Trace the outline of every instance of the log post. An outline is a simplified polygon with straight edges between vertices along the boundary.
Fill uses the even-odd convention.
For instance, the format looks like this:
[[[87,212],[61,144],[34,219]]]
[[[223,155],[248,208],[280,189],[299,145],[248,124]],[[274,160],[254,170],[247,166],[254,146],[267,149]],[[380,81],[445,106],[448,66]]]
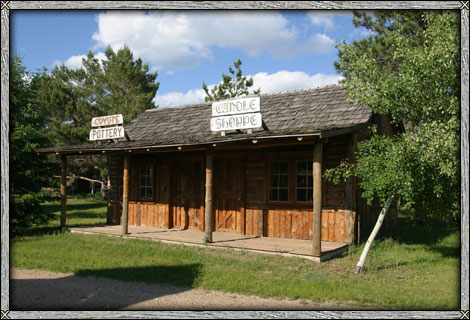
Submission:
[[[312,255],[316,257],[321,257],[321,225],[322,203],[322,168],[323,148],[323,144],[320,142],[314,142],[313,167],[313,209],[312,230],[312,234],[313,248]]]
[[[130,160],[130,156],[126,156],[124,157],[123,180],[123,204],[121,220],[121,228],[122,232],[120,232],[124,235],[128,233],[128,222],[129,192],[129,174]]]
[[[67,174],[67,160],[66,155],[61,155],[61,160],[62,164],[61,171],[61,210],[60,227],[63,231],[66,227],[66,209],[67,187],[66,182]]]
[[[213,233],[212,227],[213,223],[212,222],[212,204],[213,182],[213,150],[208,150],[206,154],[206,168],[205,191],[205,234],[204,243],[212,243],[212,231]]]

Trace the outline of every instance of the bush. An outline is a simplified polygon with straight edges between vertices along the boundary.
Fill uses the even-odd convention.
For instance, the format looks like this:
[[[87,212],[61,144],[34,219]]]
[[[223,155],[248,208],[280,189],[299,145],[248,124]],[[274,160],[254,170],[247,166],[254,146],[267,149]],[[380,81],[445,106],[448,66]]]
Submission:
[[[44,195],[39,192],[37,193],[30,193],[22,195],[15,194],[11,194],[10,199],[10,225],[13,232],[17,231],[18,229],[22,229],[27,228],[34,225],[45,224],[52,218],[52,214],[45,213],[41,208],[40,203],[44,201]]]

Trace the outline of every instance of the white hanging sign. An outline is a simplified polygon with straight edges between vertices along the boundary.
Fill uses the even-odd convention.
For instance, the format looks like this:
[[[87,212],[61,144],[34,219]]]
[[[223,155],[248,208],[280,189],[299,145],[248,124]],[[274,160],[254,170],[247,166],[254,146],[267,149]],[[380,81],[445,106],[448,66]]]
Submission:
[[[212,116],[224,116],[228,115],[249,113],[260,112],[260,97],[248,97],[246,98],[239,98],[230,100],[218,101],[212,103]]]
[[[99,117],[92,118],[91,122],[91,126],[94,127],[99,127],[103,126],[114,125],[123,124],[123,118],[122,114],[117,114],[115,115],[111,115]]]
[[[210,127],[212,131],[225,131],[241,129],[249,129],[262,127],[262,118],[261,113],[252,113],[233,115],[228,116],[216,117],[211,118]]]
[[[118,124],[123,124],[123,118],[122,114],[114,114],[116,115],[111,115],[99,117],[92,118],[91,123],[91,127],[102,127],[107,126],[114,125],[114,127],[91,129],[89,136],[89,141],[101,140],[116,139],[125,137],[125,132],[123,126],[118,126]]]
[[[90,141],[111,139],[124,138],[125,136],[124,126],[116,126],[116,127],[100,128],[96,129],[92,129],[90,132],[89,139]]]

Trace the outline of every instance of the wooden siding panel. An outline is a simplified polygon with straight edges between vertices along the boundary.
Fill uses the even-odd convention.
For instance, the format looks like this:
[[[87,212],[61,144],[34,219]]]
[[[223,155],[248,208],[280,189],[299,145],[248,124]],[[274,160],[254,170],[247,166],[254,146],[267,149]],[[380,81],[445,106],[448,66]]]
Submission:
[[[335,231],[334,227],[335,223],[335,212],[329,211],[328,214],[329,215],[328,220],[328,228],[329,232],[328,237],[328,241],[335,241]]]
[[[128,207],[129,205],[128,210],[128,224],[129,226],[133,226],[135,225],[133,212],[133,208],[134,204],[131,202],[129,202]]]
[[[141,208],[140,203],[137,203],[136,206],[136,226],[141,226]]]
[[[279,217],[279,237],[281,238],[285,238],[286,236],[286,231],[285,233],[286,227],[285,221],[286,219],[286,211],[282,210],[284,211],[278,211]]]
[[[250,235],[255,235],[254,228],[254,211],[249,209],[246,209],[245,214],[245,223],[246,223],[245,227],[245,231],[246,235],[252,236]]]
[[[337,242],[345,242],[346,238],[346,213],[345,211],[341,211],[340,219],[339,224],[339,231],[338,229],[339,234],[339,238],[336,239],[338,239]]]
[[[309,234],[312,225],[311,220],[309,222],[309,216],[307,212],[303,211],[302,212],[302,217],[303,227],[302,225],[303,233],[303,238],[301,239],[309,239]]]
[[[295,225],[295,238],[297,239],[301,239],[302,237],[302,225],[303,227],[302,219],[302,215],[300,211],[296,210],[295,211],[295,216],[296,220]]]
[[[285,212],[285,238],[292,238],[292,211],[288,210],[290,211]]]
[[[328,239],[328,211],[326,210],[322,210],[322,231],[321,240],[323,241],[327,241]]]

